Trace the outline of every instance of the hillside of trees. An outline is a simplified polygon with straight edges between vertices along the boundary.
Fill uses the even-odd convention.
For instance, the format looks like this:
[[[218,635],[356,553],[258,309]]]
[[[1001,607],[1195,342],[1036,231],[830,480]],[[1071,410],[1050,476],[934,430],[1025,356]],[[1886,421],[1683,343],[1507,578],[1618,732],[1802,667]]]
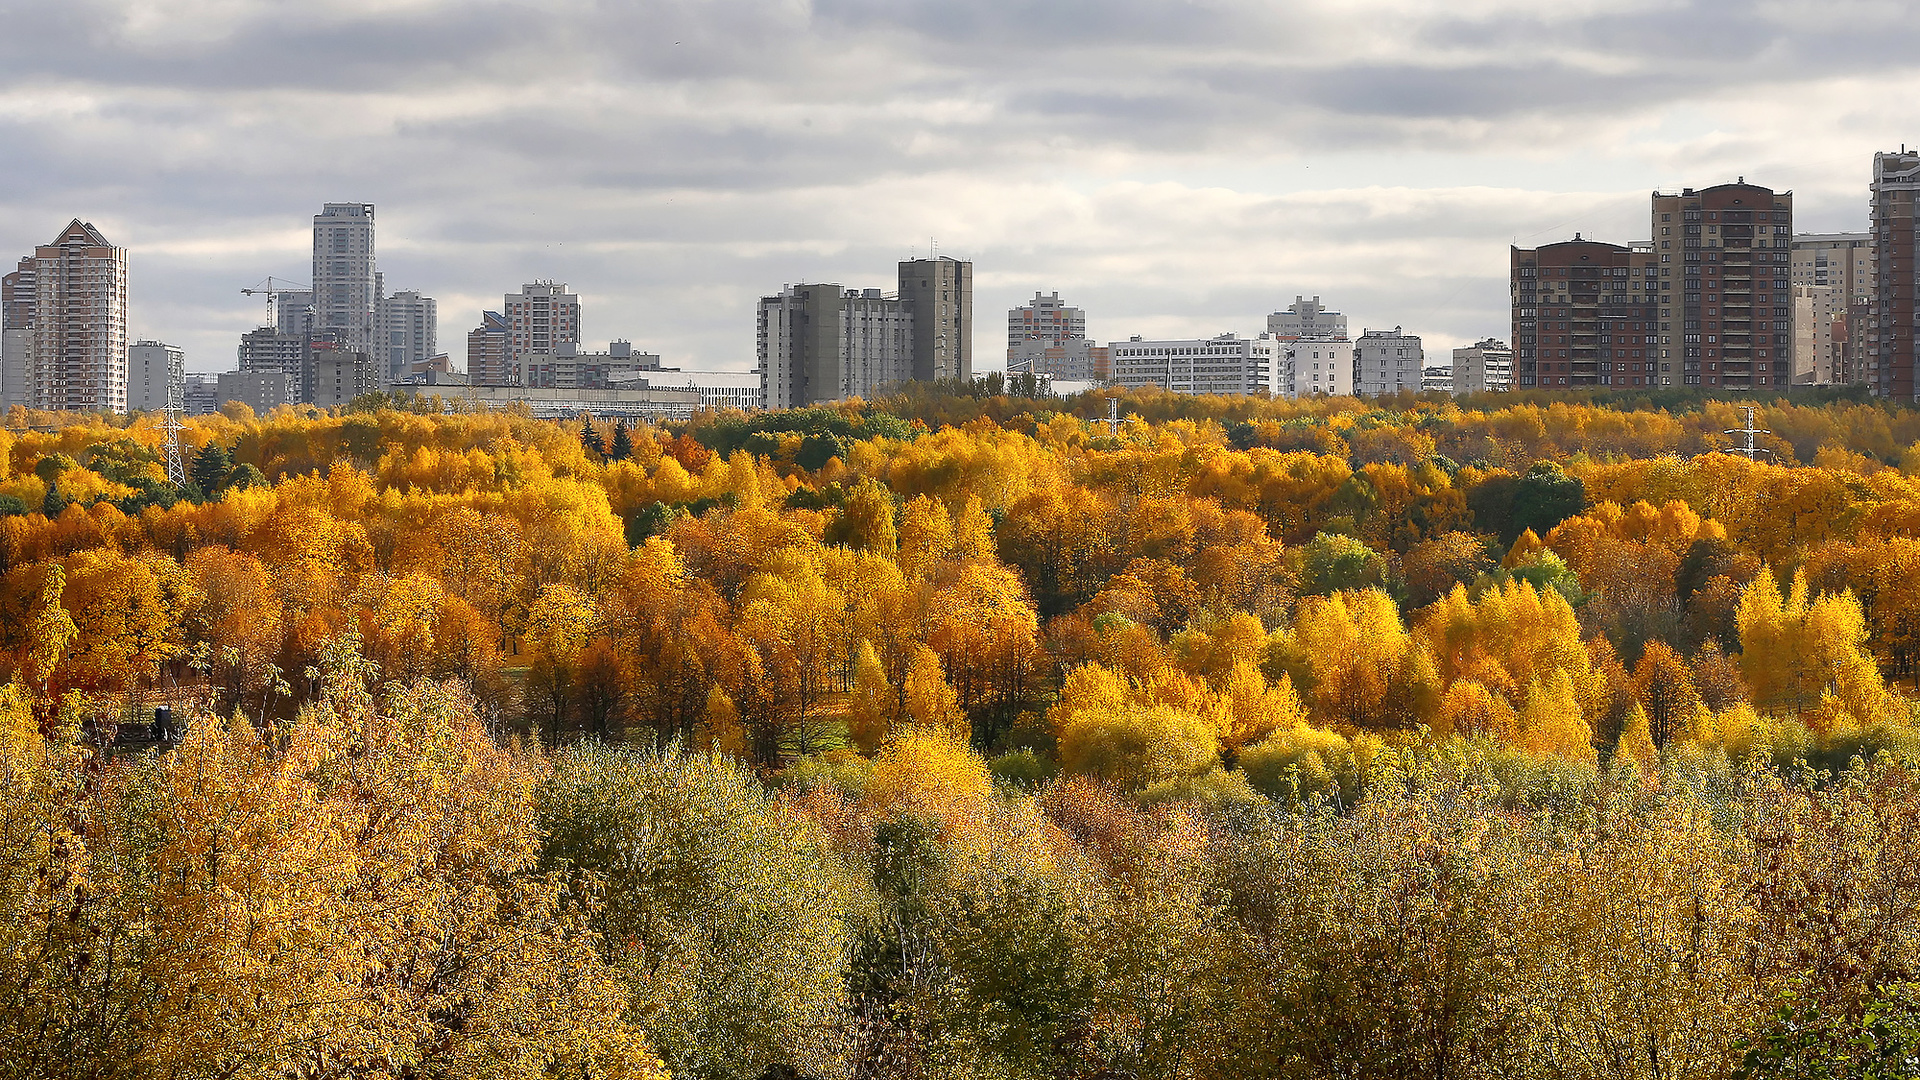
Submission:
[[[1920,1013],[1920,411],[1849,399],[1757,402],[1765,460],[1723,453],[1745,413],[1701,396],[1272,401],[1127,394],[1110,430],[1106,398],[1043,399],[978,384],[822,408],[637,427],[458,412],[437,401],[189,419],[186,489],[167,484],[157,421],[13,412],[0,439],[0,1077],[1819,1077],[1916,1075]]]

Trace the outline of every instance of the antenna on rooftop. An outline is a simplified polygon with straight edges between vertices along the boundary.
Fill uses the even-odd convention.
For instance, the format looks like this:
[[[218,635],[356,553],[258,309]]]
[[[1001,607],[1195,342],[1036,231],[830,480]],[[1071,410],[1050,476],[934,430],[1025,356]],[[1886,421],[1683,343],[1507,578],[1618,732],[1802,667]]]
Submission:
[[[1743,455],[1750,460],[1758,460],[1760,455],[1773,455],[1771,450],[1756,444],[1755,437],[1761,434],[1771,434],[1768,430],[1754,428],[1754,420],[1755,406],[1743,406],[1746,418],[1745,427],[1738,429],[1728,429],[1722,433],[1732,435],[1743,435],[1745,439],[1744,445],[1727,448],[1727,453]]]

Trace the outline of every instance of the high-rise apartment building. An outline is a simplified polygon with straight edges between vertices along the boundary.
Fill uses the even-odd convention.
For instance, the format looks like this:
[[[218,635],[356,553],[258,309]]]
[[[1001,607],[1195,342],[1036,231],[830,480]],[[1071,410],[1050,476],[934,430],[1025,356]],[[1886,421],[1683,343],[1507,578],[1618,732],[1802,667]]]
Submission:
[[[1348,337],[1347,319],[1344,314],[1327,310],[1317,295],[1310,299],[1297,295],[1295,302],[1286,309],[1270,314],[1267,318],[1268,333],[1282,340],[1292,340],[1305,338],[1344,339]]]
[[[31,333],[30,404],[38,409],[124,412],[127,404],[127,257],[125,249],[115,247],[92,225],[74,219],[50,245],[38,247],[33,257],[34,296]]]
[[[1871,191],[1871,221],[1875,243],[1874,318],[1877,339],[1869,364],[1878,395],[1902,402],[1914,401],[1920,392],[1920,376],[1916,372],[1916,309],[1920,307],[1920,292],[1916,292],[1915,259],[1920,236],[1916,231],[1916,192],[1920,192],[1920,151],[1876,152]]]
[[[377,279],[373,204],[327,203],[313,221],[312,295],[314,331],[335,331],[345,347],[372,353],[376,346],[376,318],[381,286]]]
[[[948,379],[971,380],[972,262],[941,256],[935,258],[904,261],[898,267],[898,296],[913,312],[913,379],[920,381]]]
[[[272,293],[274,304],[274,324],[279,333],[292,336],[302,336],[312,330],[314,315],[314,293],[310,291],[283,291]]]
[[[297,379],[281,371],[263,370],[223,372],[218,374],[216,380],[216,399],[220,405],[232,402],[246,404],[257,416],[264,416],[280,406],[295,404],[298,396]]]
[[[1390,331],[1366,329],[1355,343],[1354,393],[1362,395],[1377,396],[1401,392],[1418,392],[1422,388],[1424,357],[1421,340],[1418,336],[1405,334],[1400,326]]]
[[[1026,372],[1066,381],[1100,381],[1109,377],[1108,350],[1094,345],[1086,338],[1086,320],[1082,310],[1062,303],[1057,292],[1049,294],[1036,293],[1031,303],[1009,310],[1007,368],[1008,373]]]
[[[32,329],[36,287],[34,258],[29,256],[19,259],[17,270],[0,277],[0,411],[19,405],[26,408],[32,405],[31,382]]]
[[[503,313],[484,310],[482,324],[469,332],[467,343],[467,377],[473,385],[508,385],[512,383],[513,369],[509,325]]]
[[[971,378],[972,264],[943,257],[899,263],[900,292],[890,295],[879,289],[847,289],[836,283],[788,285],[780,294],[761,298],[756,313],[757,366],[768,408],[782,408],[872,395],[898,382]]]
[[[1873,295],[1874,266],[1873,235],[1862,233],[1802,234],[1792,237],[1790,243],[1790,280],[1793,285],[1834,286],[1848,299]]]
[[[560,344],[581,342],[580,307],[577,295],[569,293],[565,284],[548,281],[526,283],[519,294],[506,294],[503,311],[509,330],[509,359],[513,360],[526,353],[552,353]]]
[[[1661,357],[1658,311],[1658,254],[1643,243],[1631,247],[1583,239],[1577,233],[1573,240],[1529,249],[1510,249],[1510,292],[1513,309],[1513,386],[1524,389],[1570,389],[1578,387],[1677,385],[1679,362]]]
[[[1512,389],[1514,351],[1505,343],[1497,339],[1488,338],[1467,347],[1457,348],[1452,351],[1449,392],[1455,393],[1507,392]]]
[[[1850,305],[1842,287],[1833,285],[1805,285],[1795,283],[1791,289],[1794,312],[1792,318],[1794,339],[1792,351],[1794,385],[1832,385],[1849,381],[1843,350],[1847,337],[1846,324]]]
[[[869,397],[894,384],[915,379],[915,313],[910,304],[877,288],[851,290],[834,283],[788,285],[780,294],[759,300],[755,344],[768,408],[787,408],[854,397]]]
[[[416,291],[402,291],[379,298],[377,316],[379,347],[374,354],[386,362],[389,376],[395,380],[413,364],[427,360],[437,354],[437,317],[435,300]]]
[[[180,347],[156,341],[141,340],[128,348],[128,380],[127,411],[153,411],[180,405],[185,379],[184,352]]]
[[[1660,261],[1660,315],[1663,361],[1672,365],[1673,384],[1735,390],[1783,388],[1790,384],[1792,370],[1790,273],[1793,195],[1742,181],[1652,197],[1652,225]]]

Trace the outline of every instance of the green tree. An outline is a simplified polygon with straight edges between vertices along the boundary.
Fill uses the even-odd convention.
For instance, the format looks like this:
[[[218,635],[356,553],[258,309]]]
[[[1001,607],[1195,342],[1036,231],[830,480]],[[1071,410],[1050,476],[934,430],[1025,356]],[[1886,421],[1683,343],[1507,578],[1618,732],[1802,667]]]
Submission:
[[[216,441],[210,441],[195,454],[189,465],[189,478],[206,496],[211,497],[222,487],[232,466],[232,462],[227,450]]]
[[[633,449],[632,441],[624,419],[617,421],[608,457],[614,461],[625,461],[632,457]]]
[[[581,434],[581,442],[583,448],[592,460],[599,461],[606,457],[606,446],[590,415],[583,419]]]

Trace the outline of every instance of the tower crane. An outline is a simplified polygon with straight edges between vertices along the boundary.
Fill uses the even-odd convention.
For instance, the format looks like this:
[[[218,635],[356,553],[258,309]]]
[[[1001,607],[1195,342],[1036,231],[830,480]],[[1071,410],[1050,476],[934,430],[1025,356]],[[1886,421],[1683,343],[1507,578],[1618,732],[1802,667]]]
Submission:
[[[266,326],[277,326],[275,306],[278,293],[293,291],[310,291],[312,286],[283,280],[278,280],[270,276],[253,287],[240,290],[243,295],[251,296],[263,294],[267,297],[267,315]]]

